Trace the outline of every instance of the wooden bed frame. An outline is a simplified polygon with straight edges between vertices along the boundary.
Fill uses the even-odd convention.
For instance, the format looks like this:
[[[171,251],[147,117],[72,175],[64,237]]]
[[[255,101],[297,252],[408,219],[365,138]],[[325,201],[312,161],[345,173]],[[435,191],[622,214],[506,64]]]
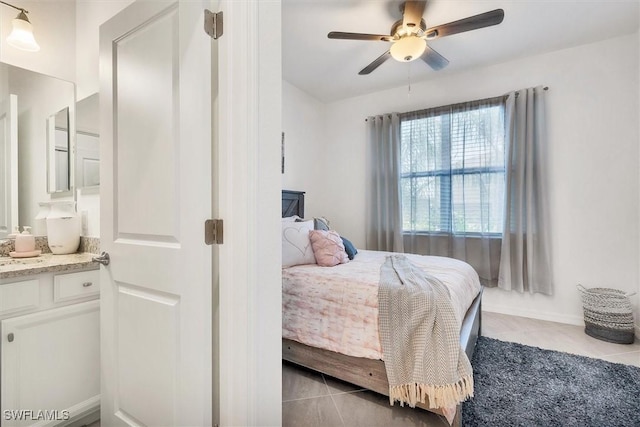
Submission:
[[[353,357],[330,351],[313,347],[291,340],[282,338],[282,356],[283,360],[299,365],[387,396],[389,392],[389,386],[385,366],[382,360]],[[472,358],[477,339],[481,332],[481,291],[471,304],[464,317],[460,333],[460,341],[470,361]],[[283,217],[296,215],[304,218],[304,192],[282,190]],[[452,426],[462,427],[461,410],[461,403],[456,407],[456,413]],[[426,404],[417,404],[421,408],[442,415],[440,410],[429,409]],[[294,204],[297,208],[291,208]]]

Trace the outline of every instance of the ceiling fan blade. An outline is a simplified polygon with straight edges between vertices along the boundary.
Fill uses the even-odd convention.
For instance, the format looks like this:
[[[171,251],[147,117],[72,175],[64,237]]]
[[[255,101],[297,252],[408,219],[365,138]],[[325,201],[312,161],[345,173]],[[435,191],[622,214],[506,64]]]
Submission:
[[[383,35],[367,34],[359,33],[341,32],[337,32],[333,31],[333,32],[328,33],[328,38],[333,39],[357,40],[374,41],[390,41],[394,38],[389,35]]]
[[[426,4],[426,0],[416,1],[409,1],[409,0],[404,3],[403,18],[403,26],[411,28],[420,28],[420,25]]]
[[[361,75],[365,75],[369,74],[377,68],[383,63],[391,57],[390,51],[387,51],[380,56],[371,63],[368,65],[357,74]]]
[[[446,67],[450,62],[436,51],[427,45],[425,50],[423,54],[419,57],[430,66],[433,70],[437,71],[442,69]]]
[[[428,40],[474,30],[499,24],[503,21],[504,16],[504,12],[502,8],[476,15],[456,21],[430,28],[424,31],[426,32]]]

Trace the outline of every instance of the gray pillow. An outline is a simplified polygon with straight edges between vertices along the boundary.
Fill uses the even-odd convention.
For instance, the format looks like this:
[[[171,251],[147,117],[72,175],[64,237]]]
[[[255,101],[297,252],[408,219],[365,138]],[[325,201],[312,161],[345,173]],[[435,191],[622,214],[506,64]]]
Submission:
[[[317,218],[313,218],[314,224],[314,230],[315,230],[330,231],[329,222],[326,218],[322,217],[315,217]],[[307,221],[306,219],[298,218],[294,221],[299,222]]]

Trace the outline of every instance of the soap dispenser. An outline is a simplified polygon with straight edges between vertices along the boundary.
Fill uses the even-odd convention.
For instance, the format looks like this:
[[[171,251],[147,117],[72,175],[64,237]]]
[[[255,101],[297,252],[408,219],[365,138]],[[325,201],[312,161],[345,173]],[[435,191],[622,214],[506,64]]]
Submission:
[[[10,239],[15,239],[18,234],[19,236],[20,232],[20,226],[15,226],[13,232],[7,236]]]
[[[23,232],[17,235],[15,241],[15,252],[35,252],[35,237],[30,233],[31,227],[27,226],[23,226]]]

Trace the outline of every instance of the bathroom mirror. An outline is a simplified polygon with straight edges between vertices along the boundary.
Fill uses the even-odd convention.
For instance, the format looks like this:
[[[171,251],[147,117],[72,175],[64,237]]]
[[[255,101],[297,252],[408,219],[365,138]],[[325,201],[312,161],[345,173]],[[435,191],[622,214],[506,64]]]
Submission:
[[[73,167],[75,136],[75,85],[70,82],[0,62],[0,133],[6,138],[7,133],[14,136],[16,151],[5,151],[12,143],[7,144],[8,139],[1,139],[0,173],[0,215],[1,228],[9,226],[10,230],[19,225],[33,225],[39,209],[38,203],[47,201],[53,198],[73,197],[74,175]],[[59,115],[62,122],[66,114],[68,140],[67,144],[68,160],[68,180],[67,191],[57,190],[53,193],[49,193],[48,141],[47,133],[50,123],[56,128]],[[3,114],[6,105],[11,105],[11,95],[15,96],[15,125],[7,126]],[[7,171],[17,178],[12,181],[15,185],[7,180]],[[34,234],[44,234],[44,230],[39,230],[34,226]],[[9,216],[18,218],[12,220],[6,220]],[[4,191],[7,187],[16,189],[9,191]],[[55,122],[50,120],[52,116],[56,117]]]
[[[97,188],[100,182],[99,163],[99,94],[95,93],[77,102],[76,107],[76,150],[75,163],[76,185],[77,189],[90,189]]]
[[[14,229],[18,224],[18,165],[17,142],[17,96],[14,94],[8,94],[5,99],[0,102],[0,217],[0,239],[6,238]]]
[[[70,191],[70,164],[71,154],[69,124],[69,108],[65,107],[47,118],[47,187],[50,194]]]

